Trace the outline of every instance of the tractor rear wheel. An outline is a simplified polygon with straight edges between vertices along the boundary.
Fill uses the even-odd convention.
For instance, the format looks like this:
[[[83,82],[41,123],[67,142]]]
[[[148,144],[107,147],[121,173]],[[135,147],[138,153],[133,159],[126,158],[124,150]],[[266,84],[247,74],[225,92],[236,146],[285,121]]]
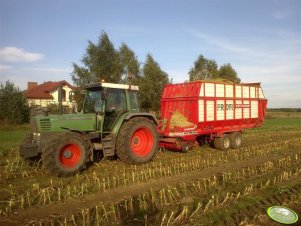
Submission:
[[[116,153],[120,160],[123,162],[131,164],[140,164],[148,162],[156,155],[158,146],[158,138],[156,130],[154,123],[150,120],[144,117],[136,117],[124,122],[120,130],[117,138],[116,149]]]
[[[231,143],[231,147],[234,149],[239,149],[242,145],[242,136],[240,132],[234,132],[230,134]]]
[[[86,165],[89,159],[89,155],[91,152],[90,145],[84,140],[80,134],[74,133],[63,133],[65,134],[60,134],[56,136],[52,136],[45,144],[42,154],[42,160],[44,167],[54,174],[58,176],[64,176],[64,177],[73,175],[81,171],[86,168]]]
[[[214,147],[217,149],[224,151],[228,150],[231,146],[231,140],[229,135],[227,134],[223,134],[222,137],[215,137],[214,140]]]

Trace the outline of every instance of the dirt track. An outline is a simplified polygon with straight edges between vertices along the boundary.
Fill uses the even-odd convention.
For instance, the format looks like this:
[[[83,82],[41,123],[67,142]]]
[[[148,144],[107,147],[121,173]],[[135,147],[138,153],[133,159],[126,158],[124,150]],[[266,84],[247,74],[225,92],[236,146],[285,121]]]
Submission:
[[[234,171],[252,166],[261,164],[270,161],[276,160],[297,152],[294,151],[288,151],[284,153],[275,153],[265,156],[258,156],[254,158],[245,160],[225,163],[202,170],[196,170],[190,173],[159,179],[153,179],[148,182],[131,185],[125,187],[103,192],[98,192],[93,194],[89,194],[80,200],[70,199],[66,202],[50,204],[36,208],[31,208],[24,211],[22,210],[8,217],[0,216],[0,225],[20,225],[25,222],[32,222],[38,219],[46,219],[50,216],[54,216],[69,215],[77,212],[84,208],[90,208],[101,203],[117,203],[125,199],[147,192],[151,188],[155,191],[162,189],[167,185],[171,186],[175,186],[180,183],[186,182],[188,183],[195,180],[208,177],[227,171]]]

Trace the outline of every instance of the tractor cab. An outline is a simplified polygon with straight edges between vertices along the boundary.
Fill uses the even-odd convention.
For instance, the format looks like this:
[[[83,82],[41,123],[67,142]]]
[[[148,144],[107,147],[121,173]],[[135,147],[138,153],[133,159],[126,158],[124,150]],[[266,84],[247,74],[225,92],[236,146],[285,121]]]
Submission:
[[[97,115],[96,130],[98,130],[106,132],[111,131],[116,121],[120,115],[127,112],[132,113],[139,112],[138,92],[138,86],[125,85],[121,84],[101,83],[97,83],[85,87],[85,98],[83,108],[83,113],[86,114],[94,113]]]

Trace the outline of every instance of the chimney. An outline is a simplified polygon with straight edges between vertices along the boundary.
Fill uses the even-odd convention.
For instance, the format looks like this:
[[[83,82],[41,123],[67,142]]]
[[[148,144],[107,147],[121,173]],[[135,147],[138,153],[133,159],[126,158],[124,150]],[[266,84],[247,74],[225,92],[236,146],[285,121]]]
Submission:
[[[39,85],[38,84],[37,82],[36,82],[28,82],[27,89],[29,90]]]

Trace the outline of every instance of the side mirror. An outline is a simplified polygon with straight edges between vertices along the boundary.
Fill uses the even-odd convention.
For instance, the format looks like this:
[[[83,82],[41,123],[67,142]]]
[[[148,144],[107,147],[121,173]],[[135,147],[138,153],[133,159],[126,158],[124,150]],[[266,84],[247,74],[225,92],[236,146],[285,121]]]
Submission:
[[[105,90],[101,90],[101,99],[103,102],[106,98],[106,94]]]

